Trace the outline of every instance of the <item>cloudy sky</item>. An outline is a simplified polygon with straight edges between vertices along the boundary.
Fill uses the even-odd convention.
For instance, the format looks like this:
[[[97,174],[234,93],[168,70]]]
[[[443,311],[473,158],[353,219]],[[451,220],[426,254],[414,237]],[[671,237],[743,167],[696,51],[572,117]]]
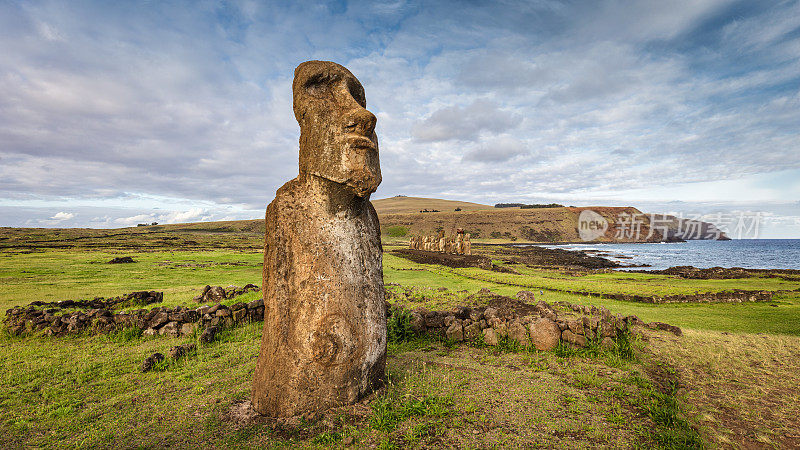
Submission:
[[[715,215],[728,218],[759,214],[762,237],[800,237],[800,1],[561,1],[429,2],[406,1],[321,4],[317,2],[33,2],[0,0],[0,226],[61,226],[119,227],[154,221],[165,223],[259,217],[279,186],[296,175],[299,130],[291,110],[291,79],[295,65],[310,59],[332,60],[347,66],[364,84],[369,109],[377,115],[384,181],[373,199],[403,194],[483,202],[559,202],[572,205],[632,205],[649,212]]]

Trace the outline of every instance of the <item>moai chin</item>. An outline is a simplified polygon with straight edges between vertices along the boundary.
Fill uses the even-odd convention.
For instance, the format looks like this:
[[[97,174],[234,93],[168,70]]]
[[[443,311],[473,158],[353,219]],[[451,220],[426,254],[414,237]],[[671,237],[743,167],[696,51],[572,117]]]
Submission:
[[[283,185],[267,208],[263,275],[264,319],[261,346],[253,380],[252,405],[258,413],[272,417],[288,417],[355,402],[384,382],[387,334],[382,269],[382,253],[378,217],[368,198],[381,182],[375,116],[367,110],[363,86],[347,69],[333,62],[309,61],[296,67],[293,85],[293,109],[300,128],[299,176]]]

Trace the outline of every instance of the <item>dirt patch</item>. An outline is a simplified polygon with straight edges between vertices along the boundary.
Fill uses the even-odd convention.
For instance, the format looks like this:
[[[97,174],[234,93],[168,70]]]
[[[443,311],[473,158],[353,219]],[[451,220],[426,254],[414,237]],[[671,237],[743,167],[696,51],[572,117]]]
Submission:
[[[258,414],[253,408],[250,399],[233,402],[228,410],[222,414],[222,420],[235,430],[247,429],[257,425],[264,425],[272,429],[272,437],[282,440],[308,440],[323,433],[332,432],[340,432],[345,426],[356,427],[363,426],[366,419],[372,411],[371,406],[372,402],[380,396],[385,394],[387,388],[383,387],[363,399],[358,403],[330,409],[312,414],[282,418],[272,418]]]
[[[653,380],[677,378],[680,396],[691,408],[692,415],[698,418],[700,426],[710,430],[709,438],[720,448],[797,448],[800,443],[800,409],[797,403],[797,360],[800,343],[796,337],[768,335],[732,334],[713,332],[691,331],[681,339],[663,334],[653,339],[656,343],[648,348],[654,360],[663,362],[676,372],[678,376],[668,373],[662,375],[647,372]]]
[[[492,266],[492,260],[488,257],[477,255],[463,255],[449,254],[422,250],[408,249],[400,249],[390,252],[393,254],[410,260],[417,263],[426,264],[436,264],[454,268],[474,267],[491,270]]]
[[[467,304],[475,306],[490,307],[497,309],[497,315],[502,318],[521,317],[537,314],[536,308],[532,305],[511,297],[504,296],[491,293],[482,293],[480,292],[469,296],[464,300]]]
[[[269,419],[263,416],[260,416],[252,407],[252,402],[248,399],[234,402],[223,418],[225,421],[229,422],[237,429],[245,428],[252,425],[261,423],[262,424],[269,423]]]
[[[592,256],[583,251],[573,251],[558,249],[550,249],[539,246],[517,246],[511,245],[497,246],[481,244],[473,244],[473,251],[481,254],[532,266],[541,267],[547,267],[597,269],[622,267],[619,263],[597,256]]]

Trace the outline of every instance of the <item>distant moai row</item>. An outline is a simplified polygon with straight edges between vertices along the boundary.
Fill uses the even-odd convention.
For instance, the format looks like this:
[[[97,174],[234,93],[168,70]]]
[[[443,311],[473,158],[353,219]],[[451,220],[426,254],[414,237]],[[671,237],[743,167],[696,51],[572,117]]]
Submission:
[[[446,237],[444,231],[439,231],[438,236],[412,236],[410,240],[409,247],[411,249],[430,251],[452,254],[471,255],[471,248],[470,233],[465,233],[463,229],[459,228],[456,232],[455,236],[450,237]]]

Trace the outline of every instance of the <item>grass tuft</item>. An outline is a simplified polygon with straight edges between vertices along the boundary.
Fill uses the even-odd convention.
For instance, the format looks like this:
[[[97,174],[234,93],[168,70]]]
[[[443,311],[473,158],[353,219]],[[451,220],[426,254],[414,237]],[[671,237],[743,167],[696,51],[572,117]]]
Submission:
[[[661,392],[654,388],[650,382],[643,380],[638,385],[645,386],[640,392],[640,400],[642,408],[653,421],[657,427],[650,432],[651,438],[657,442],[662,448],[675,449],[698,449],[705,448],[705,444],[697,430],[688,423],[682,416],[676,396],[677,385],[668,385],[666,392]]]
[[[105,335],[107,339],[112,342],[125,343],[125,344],[135,342],[141,341],[143,337],[143,330],[138,327],[133,326],[131,327],[125,327],[114,331]]]
[[[416,334],[411,326],[411,313],[407,310],[403,308],[395,308],[389,318],[387,325],[388,337],[388,341],[396,343],[408,342],[414,338]]]
[[[443,396],[431,392],[425,383],[425,372],[418,374],[412,373],[398,384],[392,381],[390,375],[389,390],[372,404],[372,415],[369,420],[370,426],[379,431],[391,433],[405,420],[416,417],[427,418],[441,418],[451,415],[454,402],[451,395]]]

